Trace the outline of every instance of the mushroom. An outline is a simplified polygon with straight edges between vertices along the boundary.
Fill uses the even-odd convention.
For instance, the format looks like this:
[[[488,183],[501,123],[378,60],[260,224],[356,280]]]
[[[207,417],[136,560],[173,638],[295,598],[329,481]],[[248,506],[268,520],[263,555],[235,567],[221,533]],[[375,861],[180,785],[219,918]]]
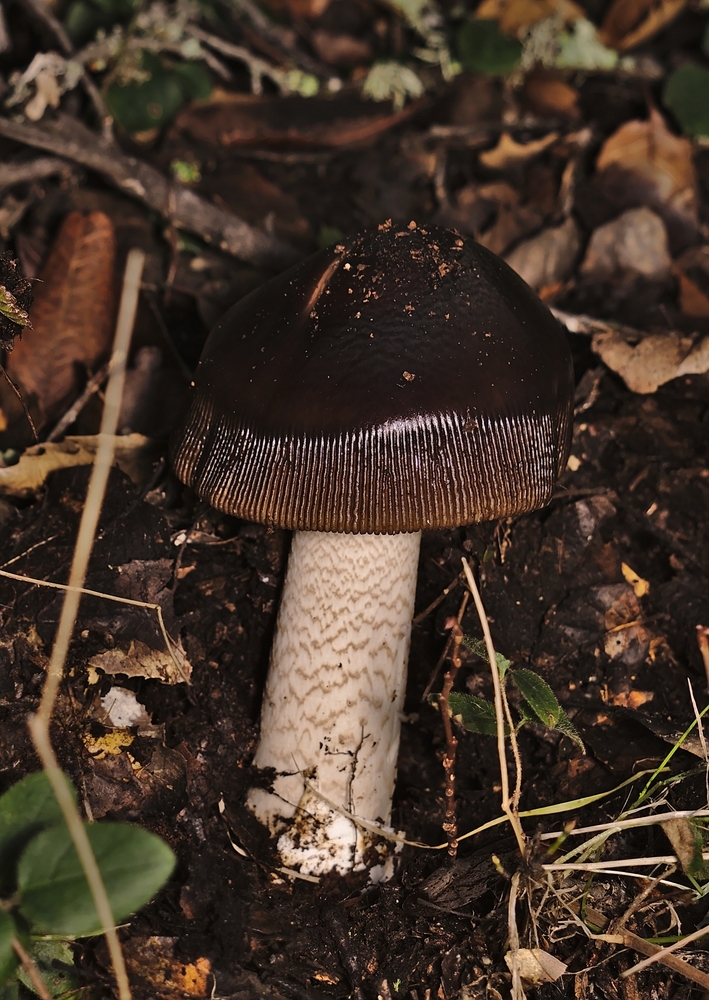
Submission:
[[[504,262],[478,244],[434,225],[399,229],[388,223],[318,252],[238,302],[217,325],[207,341],[195,379],[191,408],[172,446],[176,474],[215,508],[249,520],[295,529],[272,650],[255,765],[276,769],[272,790],[252,789],[248,806],[278,838],[282,861],[307,873],[343,872],[372,862],[374,837],[344,813],[384,826],[390,823],[421,530],[459,526],[534,510],[546,504],[568,456],[573,393],[571,356],[564,332],[533,292]]]

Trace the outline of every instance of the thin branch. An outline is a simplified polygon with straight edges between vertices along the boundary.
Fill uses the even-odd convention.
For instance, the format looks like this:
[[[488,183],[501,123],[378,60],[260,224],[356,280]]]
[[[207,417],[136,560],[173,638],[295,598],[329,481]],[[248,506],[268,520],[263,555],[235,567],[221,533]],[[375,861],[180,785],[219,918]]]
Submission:
[[[183,185],[171,181],[147,163],[122,153],[117,145],[103,141],[79,122],[65,115],[59,115],[38,125],[15,122],[0,116],[0,135],[13,140],[63,157],[97,172],[125,193],[137,199],[160,213],[175,227],[195,233],[207,242],[240,259],[256,265],[281,269],[296,263],[301,257],[297,250],[273,236],[251,226],[235,215],[222,209]]]
[[[0,372],[10,386],[20,402],[35,442],[38,443],[39,439],[38,434],[23,394],[20,389],[11,378],[3,365],[0,365]]]
[[[10,162],[0,163],[0,192],[9,189],[16,185],[45,179],[54,175],[71,176],[72,168],[65,160],[53,157],[39,157],[27,162]]]
[[[114,437],[119,416],[129,347],[134,324],[145,257],[142,251],[133,248],[128,256],[111,360],[112,370],[106,393],[98,447],[80,524],[69,579],[70,590],[66,592],[38,712],[27,721],[31,736],[61,809],[73,840],[93,898],[112,962],[120,1000],[130,1000],[131,994],[124,960],[108,896],[85,827],[69,789],[63,780],[50,738],[49,727],[80,602],[80,589],[84,583],[113,458]]]
[[[46,438],[47,443],[57,441],[74,422],[93,395],[98,391],[109,374],[111,364],[107,363],[87,381],[82,393],[60,419]]]

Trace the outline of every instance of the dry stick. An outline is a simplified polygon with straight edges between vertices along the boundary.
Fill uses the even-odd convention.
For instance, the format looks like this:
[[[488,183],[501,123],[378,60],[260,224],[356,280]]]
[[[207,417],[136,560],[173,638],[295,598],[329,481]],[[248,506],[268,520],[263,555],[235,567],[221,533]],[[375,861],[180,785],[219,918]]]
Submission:
[[[696,630],[697,641],[700,653],[702,657],[707,679],[707,684],[709,688],[709,626],[697,625]]]
[[[664,962],[671,957],[673,952],[704,936],[709,933],[709,927],[704,926],[689,934],[678,941],[664,948],[660,948],[629,932],[625,931],[621,932],[626,943],[646,955],[652,949],[649,957],[622,973],[621,977],[626,978],[643,970],[658,961]],[[709,976],[703,973],[705,985],[709,983]]]
[[[53,442],[59,439],[75,421],[92,396],[98,391],[110,373],[110,364],[108,363],[89,379],[82,393],[64,414],[46,438],[46,442]]]
[[[492,676],[495,702],[498,752],[501,782],[501,808],[507,817],[514,832],[522,857],[526,858],[526,838],[520,822],[518,810],[519,789],[521,782],[521,772],[519,755],[513,722],[502,686],[493,642],[487,618],[477,585],[467,560],[463,558],[462,563],[467,582],[473,597],[483,632]],[[506,721],[510,728],[510,737],[516,764],[516,787],[514,796],[510,795],[509,777],[507,764],[505,727]]]
[[[39,157],[27,162],[16,162],[0,163],[0,191],[6,190],[16,185],[45,179],[54,175],[70,176],[72,172],[71,166],[64,160],[54,157]]]
[[[0,372],[15,393],[20,402],[34,438],[35,443],[39,441],[38,434],[26,402],[20,389],[11,378],[3,365],[0,365]]]
[[[134,323],[145,257],[142,251],[133,248],[128,255],[111,361],[112,370],[106,393],[98,447],[80,524],[69,579],[69,587],[64,601],[38,712],[27,721],[31,736],[60,806],[73,840],[93,898],[113,965],[120,1000],[130,1000],[131,995],[125,964],[108,897],[84,824],[68,787],[63,780],[50,738],[49,727],[80,602],[80,589],[84,582],[113,457],[114,438],[121,405],[128,351]]]
[[[38,125],[16,122],[0,116],[0,135],[18,142],[65,158],[97,172],[122,191],[156,211],[178,228],[194,233],[223,251],[249,263],[280,269],[296,263],[302,256],[297,250],[273,236],[249,225],[236,215],[219,208],[215,204],[179,183],[171,181],[149,164],[123,153],[115,143],[108,143],[73,118],[60,114]]]
[[[18,938],[12,937],[11,942],[11,946],[32,984],[34,990],[40,998],[40,1000],[52,1000],[52,996],[48,990],[35,963]]]
[[[451,635],[449,659],[451,665],[444,677],[443,687],[438,699],[446,741],[446,751],[442,762],[445,775],[445,800],[446,804],[445,817],[442,827],[448,840],[448,853],[451,858],[456,858],[458,848],[455,791],[455,770],[458,742],[453,730],[449,698],[456,676],[461,665],[460,651],[463,635],[460,623],[465,610],[468,595],[465,593],[458,617],[450,617],[445,624]]]

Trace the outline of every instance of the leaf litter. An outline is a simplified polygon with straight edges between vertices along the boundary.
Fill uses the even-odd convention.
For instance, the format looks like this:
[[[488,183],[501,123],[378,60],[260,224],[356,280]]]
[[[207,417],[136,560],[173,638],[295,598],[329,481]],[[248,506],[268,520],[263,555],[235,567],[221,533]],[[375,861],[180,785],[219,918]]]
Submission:
[[[629,778],[641,763],[657,769],[694,715],[685,680],[704,677],[696,627],[709,621],[704,510],[708,509],[704,154],[678,127],[677,104],[663,101],[663,81],[681,53],[699,62],[702,14],[679,2],[612,4],[602,21],[588,4],[483,3],[472,12],[516,44],[486,51],[516,56],[512,74],[489,62],[487,76],[468,68],[450,81],[463,16],[412,3],[355,18],[339,1],[312,6],[285,2],[275,22],[251,3],[236,4],[228,32],[223,23],[202,25],[248,59],[212,48],[231,79],[204,104],[185,104],[175,121],[105,150],[89,115],[61,95],[60,117],[45,109],[40,125],[10,121],[0,130],[10,164],[32,147],[67,157],[92,172],[81,177],[52,170],[8,189],[23,208],[6,217],[16,246],[43,256],[83,194],[100,202],[118,240],[117,265],[132,240],[150,248],[133,364],[131,415],[143,400],[168,399],[170,381],[155,382],[150,351],[161,351],[157,371],[193,366],[208,324],[286,259],[392,216],[454,224],[506,255],[555,307],[569,331],[580,388],[571,462],[549,510],[508,523],[425,536],[417,609],[431,606],[460,571],[460,556],[476,558],[495,641],[515,668],[542,678],[590,751],[584,756],[568,737],[529,722],[521,734],[523,812],[601,792]],[[269,846],[241,804],[255,776],[248,770],[287,542],[284,534],[200,508],[161,464],[170,422],[143,406],[140,473],[112,471],[87,589],[159,605],[191,686],[181,682],[150,611],[89,596],[84,600],[54,721],[64,737],[57,750],[95,815],[141,820],[173,842],[182,868],[164,895],[122,933],[135,996],[207,995],[472,997],[511,989],[504,896],[519,860],[481,832],[463,859],[467,874],[436,894],[448,871],[435,853],[407,848],[396,879],[373,891],[354,881],[317,887],[291,882],[270,867]],[[21,453],[27,441],[3,431],[1,474],[17,475],[3,510],[2,559],[17,576],[63,583],[86,482],[86,468],[51,468],[94,449],[101,388],[56,445],[45,443]],[[441,718],[419,700],[445,642],[443,624],[458,609],[451,592],[415,627],[397,793],[398,826],[419,843],[438,844],[444,817]],[[3,578],[0,688],[0,772],[6,785],[28,765],[24,718],[35,706],[60,605],[48,589]],[[552,988],[616,994],[625,960],[612,943],[587,938],[588,924],[559,940],[557,922],[571,919],[554,883],[534,881],[547,855],[530,854],[534,877],[521,891],[513,974],[534,983],[548,957],[568,967]],[[686,929],[698,918],[690,881],[668,898],[659,883],[636,914],[629,910],[638,896],[632,877],[598,875],[588,894],[597,922],[628,913],[627,948],[657,947],[642,943],[664,930],[663,915],[678,906]],[[461,735],[456,788],[460,832],[499,820],[497,760],[486,736]],[[667,777],[657,776],[657,809],[695,809],[705,796],[700,740],[671,749]],[[51,353],[26,350],[52,392],[67,389],[44,428],[69,410],[101,360],[87,361],[77,340],[54,372]],[[384,58],[419,82],[398,98],[403,105],[377,104],[360,97],[371,67]],[[686,966],[656,966],[638,973],[638,983],[658,996],[682,995]],[[316,80],[321,98],[279,97],[268,83],[295,68]],[[80,945],[80,968],[90,991],[106,993],[106,954],[90,945]],[[489,680],[473,653],[464,651],[459,690],[490,700]],[[107,282],[58,284],[59,292],[108,310]],[[611,822],[624,806],[602,800],[570,810],[583,824]],[[623,222],[606,243],[615,255],[601,267],[580,266],[602,229]],[[105,179],[153,210],[128,212],[106,199]],[[158,48],[160,87],[190,58]],[[606,847],[609,868],[643,848],[637,831],[619,848]],[[676,837],[678,858],[686,872],[696,861],[686,825]],[[279,70],[252,94],[257,57]],[[180,189],[168,178],[169,163],[193,164]],[[569,130],[589,126],[589,143],[575,145]],[[468,613],[461,625],[473,635],[478,623]],[[243,212],[245,226],[221,238]],[[662,268],[647,265],[661,247]]]

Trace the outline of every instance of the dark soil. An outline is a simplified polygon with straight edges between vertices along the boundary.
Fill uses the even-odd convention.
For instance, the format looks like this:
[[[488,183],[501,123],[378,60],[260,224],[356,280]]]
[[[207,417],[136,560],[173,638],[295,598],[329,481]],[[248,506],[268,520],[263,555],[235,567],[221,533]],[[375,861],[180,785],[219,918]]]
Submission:
[[[644,889],[647,895],[626,926],[646,938],[676,933],[675,912],[688,932],[706,919],[707,903],[694,897],[681,871],[672,877],[680,888],[651,887],[647,878],[569,876],[542,905],[548,842],[535,841],[535,833],[609,821],[632,804],[645,779],[585,808],[525,820],[532,856],[523,866],[507,825],[495,825],[461,843],[456,862],[440,850],[404,847],[393,879],[373,887],[364,873],[328,877],[315,884],[280,874],[273,846],[243,804],[249,787],[269,779],[250,768],[258,734],[259,705],[289,545],[288,533],[218,514],[186,492],[163,463],[145,495],[113,470],[86,587],[161,603],[172,634],[180,634],[194,673],[190,686],[87,669],[90,659],[136,638],[159,649],[160,635],[150,612],[85,597],[51,733],[59,756],[90,816],[138,822],[166,838],[179,863],[168,885],[121,932],[136,998],[191,996],[256,1000],[379,1000],[475,1000],[509,995],[507,902],[511,876],[518,872],[531,901],[516,906],[521,944],[544,947],[569,965],[569,976],[527,992],[536,998],[680,998],[699,995],[699,987],[661,965],[623,981],[619,974],[637,961],[636,953],[587,938],[560,897],[618,921]],[[523,777],[521,809],[529,810],[611,790],[637,773],[657,769],[706,701],[707,683],[695,631],[709,620],[709,377],[694,376],[667,383],[651,396],[635,395],[591,353],[587,337],[571,337],[579,389],[571,464],[547,509],[521,518],[424,534],[393,822],[412,841],[441,846],[444,814],[443,728],[436,708],[423,696],[447,642],[446,620],[460,609],[462,556],[468,558],[478,576],[497,651],[546,679],[582,737],[587,752],[557,732],[529,724],[520,731]],[[290,197],[307,223],[300,239],[307,250],[324,224],[348,233],[385,220],[441,221],[424,133],[432,121],[445,120],[459,98],[458,83],[437,102],[366,150],[254,156],[260,176]],[[73,190],[50,182],[22,224],[25,237],[41,257],[65,211],[101,208],[114,218],[121,246],[145,245],[161,294],[147,293],[137,335],[151,343],[151,302],[186,367],[194,367],[207,329],[224,309],[268,275],[215,254],[198,285],[182,255],[164,296],[170,253],[153,217],[90,174]],[[38,767],[25,722],[38,704],[61,602],[60,592],[4,579],[0,583],[0,792]],[[39,498],[1,506],[0,566],[38,579],[66,581],[89,471],[72,469],[53,473]],[[499,763],[493,737],[459,733],[456,799],[461,834],[500,817]],[[676,288],[670,285],[623,295],[573,288],[554,304],[643,326],[677,327]],[[581,108],[601,136],[645,112],[647,88],[639,82],[587,76],[581,88]],[[99,700],[116,684],[134,691],[152,721],[121,753],[101,753],[108,728]],[[664,791],[668,806],[694,809],[706,806],[705,759],[696,737],[670,758],[667,774],[685,776]],[[75,944],[79,971],[89,998],[115,995],[105,947],[98,938]],[[658,826],[613,837],[602,854],[608,860],[672,853]],[[456,687],[490,699],[492,689],[487,664],[465,648]],[[449,149],[446,180],[451,192],[480,172],[463,144]],[[138,154],[159,164],[199,147],[172,131],[161,143]],[[552,159],[513,178],[528,193],[561,176],[563,163]],[[591,192],[577,213],[586,233],[612,214]],[[204,191],[247,159],[214,154]],[[462,623],[465,634],[481,636],[477,615],[468,607]],[[694,966],[709,972],[709,956],[702,950],[691,956]],[[709,176],[703,152],[697,158],[700,175]]]

